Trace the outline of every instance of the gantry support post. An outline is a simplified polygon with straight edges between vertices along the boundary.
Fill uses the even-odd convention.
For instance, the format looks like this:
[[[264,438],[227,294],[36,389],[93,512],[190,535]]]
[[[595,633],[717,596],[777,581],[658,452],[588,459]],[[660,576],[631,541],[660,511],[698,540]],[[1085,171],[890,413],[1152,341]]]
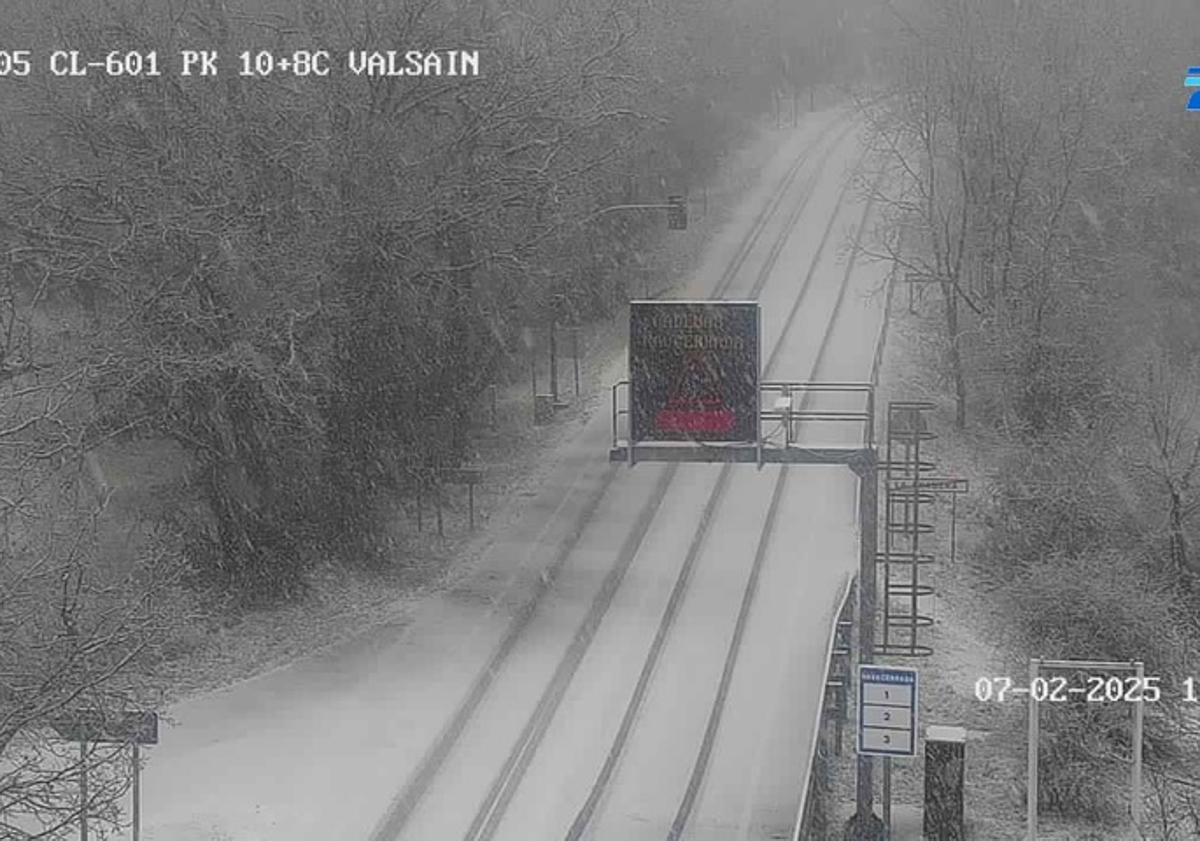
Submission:
[[[859,625],[858,656],[859,664],[870,664],[874,661],[875,618],[877,598],[876,587],[878,481],[878,461],[875,449],[863,449],[849,465],[859,478],[859,498],[860,564],[858,586],[858,621]],[[873,756],[858,755],[857,760],[856,812],[850,823],[850,831],[846,836],[853,841],[882,841],[884,828],[882,820],[873,812]]]

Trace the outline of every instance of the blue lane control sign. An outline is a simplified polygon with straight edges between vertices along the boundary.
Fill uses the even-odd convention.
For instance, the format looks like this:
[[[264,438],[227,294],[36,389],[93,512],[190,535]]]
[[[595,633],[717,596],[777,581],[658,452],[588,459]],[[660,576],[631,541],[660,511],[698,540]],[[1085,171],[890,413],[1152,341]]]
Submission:
[[[1200,87],[1200,67],[1188,67],[1186,72],[1184,86],[1190,88],[1195,88]],[[1193,92],[1189,98],[1187,106],[1187,111],[1200,111],[1200,89]]]
[[[867,665],[859,665],[858,670],[858,726],[857,753],[863,755],[888,756],[914,756],[916,751],[918,678],[914,669]]]

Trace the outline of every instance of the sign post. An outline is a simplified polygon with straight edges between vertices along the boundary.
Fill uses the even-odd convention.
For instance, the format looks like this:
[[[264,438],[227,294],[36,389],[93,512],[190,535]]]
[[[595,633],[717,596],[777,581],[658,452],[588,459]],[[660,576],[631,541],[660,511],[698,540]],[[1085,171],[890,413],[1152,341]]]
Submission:
[[[132,796],[133,808],[132,823],[133,841],[139,841],[140,837],[140,745],[135,742],[132,748],[132,765],[133,787]]]
[[[156,713],[145,711],[130,711],[107,713],[103,710],[83,709],[64,713],[50,720],[49,725],[65,740],[80,742],[80,787],[81,797],[80,820],[80,841],[88,841],[87,811],[88,797],[86,758],[88,743],[104,742],[132,744],[133,770],[133,813],[132,817],[133,841],[140,840],[140,745],[158,744],[158,717]]]
[[[552,317],[549,327],[549,338],[550,384],[551,394],[555,405],[559,402],[557,362],[556,321]]]
[[[1145,667],[1142,661],[1117,662],[1078,660],[1055,660],[1032,658],[1029,664],[1029,685],[1013,692],[1028,695],[1027,766],[1027,841],[1036,841],[1038,834],[1038,803],[1039,797],[1038,762],[1040,730],[1039,712],[1041,703],[1046,702],[1050,685],[1044,676],[1045,672],[1068,671],[1107,675],[1112,672],[1133,674],[1132,684],[1140,690],[1145,684]],[[1144,691],[1139,691],[1133,703],[1131,734],[1132,746],[1129,814],[1133,830],[1139,833],[1143,806],[1142,800],[1144,721]],[[1127,685],[1119,678],[1110,678],[1105,680],[1117,680],[1119,686]],[[1067,692],[1082,692],[1086,690],[1073,688]]]
[[[468,489],[469,530],[473,531],[475,527],[474,518],[474,487],[483,481],[484,471],[482,467],[474,466],[454,468],[443,468],[440,472],[442,481],[453,484],[465,484]]]
[[[954,564],[956,559],[957,505],[957,496],[969,493],[969,479],[957,477],[919,477],[915,480],[906,478],[889,482],[889,491],[896,493],[914,496],[920,493],[947,495],[951,496],[950,563]]]
[[[891,837],[891,761],[894,756],[911,757],[916,755],[918,692],[917,672],[912,669],[860,664],[858,668],[858,725],[857,752],[860,757],[871,756],[883,757],[883,804],[884,838]]]
[[[80,811],[80,841],[88,841],[88,793],[86,756],[87,742],[80,740],[80,794],[81,798]]]

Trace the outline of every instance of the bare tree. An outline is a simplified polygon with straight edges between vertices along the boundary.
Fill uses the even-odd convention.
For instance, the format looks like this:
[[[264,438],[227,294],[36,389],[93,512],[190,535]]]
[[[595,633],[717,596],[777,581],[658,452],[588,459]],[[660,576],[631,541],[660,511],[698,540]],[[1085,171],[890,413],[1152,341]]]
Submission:
[[[117,751],[96,748],[79,757],[48,726],[52,720],[80,707],[109,712],[155,703],[154,696],[138,677],[158,656],[168,623],[167,612],[177,573],[172,558],[154,539],[131,546],[132,556],[115,557],[102,547],[110,490],[93,486],[84,468],[88,455],[104,441],[89,421],[94,404],[88,389],[93,371],[85,359],[60,347],[62,333],[48,328],[48,321],[65,330],[81,323],[80,313],[61,309],[54,318],[41,305],[48,290],[44,275],[24,279],[7,270],[0,272],[3,377],[0,381],[0,640],[0,834],[14,838],[57,838],[61,829],[76,824],[83,809],[100,825],[120,823],[116,806],[128,776],[128,761]],[[76,777],[85,766],[94,780],[87,804],[80,804]]]
[[[1134,466],[1148,475],[1165,505],[1167,555],[1172,569],[1190,586],[1194,586],[1198,569],[1189,540],[1189,522],[1199,505],[1192,492],[1200,475],[1200,396],[1196,388],[1197,376],[1194,370],[1177,374],[1165,360],[1147,365],[1142,400],[1147,430],[1148,457],[1135,461]]]
[[[871,121],[881,159],[901,172],[900,181],[884,182],[877,197],[893,229],[907,231],[902,254],[895,236],[883,239],[877,255],[896,261],[903,269],[936,284],[939,290],[947,366],[954,388],[957,425],[965,425],[970,347],[983,341],[994,356],[997,347],[1020,353],[1013,370],[1032,390],[1017,405],[1035,435],[1047,426],[1042,407],[1055,405],[1053,389],[1035,388],[1038,383],[1055,383],[1060,353],[1047,325],[1074,306],[1066,249],[1067,211],[1086,160],[1088,130],[1095,123],[1103,39],[1086,26],[1082,36],[1072,32],[1068,9],[1052,6],[1032,11],[966,0],[929,4],[901,20],[908,45],[894,59],[892,94],[877,104],[863,106]]]

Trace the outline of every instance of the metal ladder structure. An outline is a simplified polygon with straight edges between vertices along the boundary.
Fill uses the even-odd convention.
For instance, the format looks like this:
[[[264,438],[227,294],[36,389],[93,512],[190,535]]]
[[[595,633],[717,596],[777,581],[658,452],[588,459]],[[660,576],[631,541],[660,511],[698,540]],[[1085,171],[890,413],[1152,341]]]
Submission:
[[[922,460],[922,444],[937,437],[928,427],[924,414],[935,408],[934,404],[925,402],[891,401],[887,408],[886,441],[886,461],[881,464],[884,481],[884,546],[877,558],[883,572],[882,624],[881,637],[875,652],[885,656],[922,657],[931,655],[934,649],[920,641],[934,622],[926,611],[926,600],[935,592],[931,585],[922,581],[922,570],[934,561],[933,554],[925,550],[934,532],[934,524],[926,518],[935,499],[934,493],[921,489],[922,476],[934,469],[934,463]]]

